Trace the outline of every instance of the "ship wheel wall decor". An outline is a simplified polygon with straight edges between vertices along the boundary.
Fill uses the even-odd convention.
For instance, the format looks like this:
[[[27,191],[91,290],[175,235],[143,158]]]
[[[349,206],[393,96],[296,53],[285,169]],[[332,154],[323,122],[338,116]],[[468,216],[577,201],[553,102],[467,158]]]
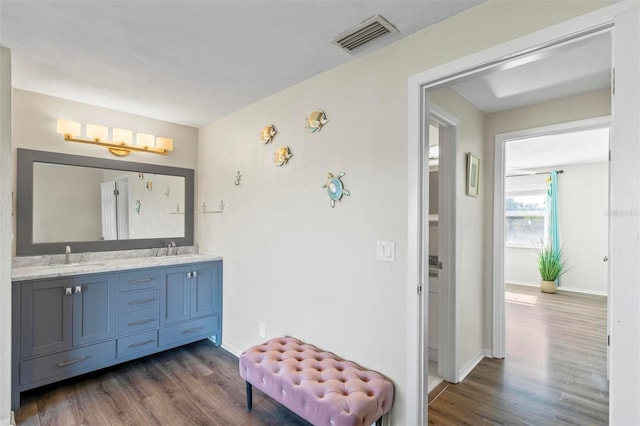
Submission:
[[[350,191],[345,188],[343,183],[341,179],[345,175],[344,171],[337,174],[331,173],[327,173],[327,182],[321,187],[327,189],[327,193],[330,199],[330,204],[333,209],[336,205],[336,201],[341,201],[344,196],[351,196]]]

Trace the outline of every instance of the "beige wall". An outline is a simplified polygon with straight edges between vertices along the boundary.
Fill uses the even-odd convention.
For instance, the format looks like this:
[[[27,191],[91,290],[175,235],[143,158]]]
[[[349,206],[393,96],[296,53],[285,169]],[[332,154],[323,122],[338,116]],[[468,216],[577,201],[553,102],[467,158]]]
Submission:
[[[608,280],[608,265],[601,260],[608,253],[608,162],[574,165],[559,165],[551,168],[564,171],[559,177],[559,197],[558,204],[560,231],[560,241],[564,256],[567,260],[567,268],[560,281],[561,289],[606,295]],[[541,283],[537,264],[536,250],[530,247],[505,247],[505,282],[537,286]],[[518,186],[536,184],[546,188],[547,175],[536,175],[507,178],[507,182],[513,190],[517,190]]]
[[[456,308],[457,328],[456,333],[458,337],[457,346],[459,350],[457,369],[462,377],[472,366],[473,362],[484,356],[483,337],[484,306],[477,300],[482,300],[484,292],[484,283],[483,278],[485,254],[482,249],[485,233],[482,226],[484,218],[487,195],[492,189],[487,183],[486,177],[487,173],[486,161],[483,157],[483,139],[485,115],[451,88],[444,88],[430,94],[432,102],[459,120],[458,131],[456,166],[456,201],[457,215],[455,223],[456,229],[456,267],[457,285]],[[479,197],[466,196],[466,155],[469,151],[480,158]],[[447,172],[441,169],[442,174]]]
[[[407,291],[415,291],[406,284],[407,214],[407,78],[411,75],[603,6],[596,2],[518,2],[493,1],[442,22],[383,49],[300,83],[200,129],[198,156],[198,203],[204,201],[209,205],[223,198],[227,206],[224,214],[198,218],[200,248],[225,256],[224,344],[236,352],[264,339],[258,336],[258,322],[266,322],[267,337],[292,334],[387,374],[396,383],[396,398],[391,417],[392,424],[405,424],[415,392],[406,386],[405,350],[407,343]],[[476,139],[462,142],[457,165],[459,214],[456,222],[461,230],[459,275],[463,290],[477,300],[468,313],[461,313],[459,338],[465,358],[482,351],[490,337],[487,321],[477,320],[489,312],[481,302],[488,291],[491,239],[491,188],[492,148],[482,147],[482,125],[476,116],[471,133]],[[465,150],[478,151],[482,159],[481,196],[475,200],[465,196],[460,164]],[[347,172],[343,182],[353,195],[331,210],[322,187],[327,172]],[[303,117],[314,108],[324,108],[331,122],[318,134],[304,133]],[[396,241],[396,262],[391,264],[375,261],[375,240]],[[294,155],[289,165],[278,169],[271,164],[272,152],[280,145],[289,145]],[[257,134],[262,126],[272,122],[279,130],[273,145],[260,145]],[[238,169],[243,175],[242,184],[234,187],[233,180]],[[460,359],[461,367],[472,359]]]
[[[414,74],[601,7],[608,2],[585,2],[489,1],[481,6],[437,24],[385,48],[296,85],[201,129],[196,160],[196,129],[19,90],[14,91],[13,147],[113,158],[105,149],[65,142],[55,132],[55,119],[62,118],[128,128],[173,137],[176,151],[167,157],[134,153],[127,160],[192,168],[198,165],[198,201],[214,206],[223,198],[227,206],[223,215],[203,215],[197,218],[197,238],[204,250],[225,255],[224,343],[233,348],[243,348],[258,341],[258,321],[266,321],[268,335],[293,334],[389,375],[396,383],[396,397],[391,419],[394,425],[405,424],[413,391],[407,388],[405,359],[407,294],[406,271],[407,197],[406,193],[407,77]],[[489,272],[477,262],[481,258],[489,265],[486,247],[492,246],[485,231],[480,238],[458,248],[471,260],[465,261],[461,277],[474,293],[481,277]],[[352,196],[332,210],[321,187],[328,172],[347,171],[344,181]],[[315,108],[325,108],[331,122],[318,134],[305,134],[302,125],[305,114]],[[396,241],[396,262],[391,264],[375,261],[375,242],[379,239]],[[271,154],[277,145],[290,145],[294,154],[290,165],[278,169],[271,164]],[[260,127],[273,122],[279,130],[274,146],[261,146],[256,138]],[[465,208],[489,210],[491,203],[489,190],[486,198],[459,200]],[[8,411],[8,380],[0,385],[0,423]],[[0,340],[9,348],[9,309],[4,309]],[[490,181],[491,157],[484,148],[481,183]],[[8,304],[10,289],[7,270],[0,267],[3,300]],[[0,365],[8,372],[10,352],[0,352]],[[473,336],[469,344],[469,354],[483,348]],[[244,176],[239,188],[232,184],[238,169]],[[1,227],[2,240],[8,242],[10,231]],[[8,265],[10,255],[2,250],[2,265]],[[2,188],[3,201],[10,197],[10,189]],[[2,146],[11,138],[3,129]],[[468,320],[461,319],[463,329],[471,330]],[[477,215],[487,223],[489,214]],[[460,178],[457,191],[464,190]]]
[[[11,133],[11,53],[9,49],[0,46],[0,347],[4,348],[0,352],[0,425],[8,425],[10,417],[11,351],[11,241],[12,236],[11,219],[12,164]]]
[[[17,148],[22,148],[94,157],[195,169],[196,165],[198,130],[194,128],[135,115],[32,92],[13,89],[13,149],[14,159],[13,163],[15,169],[15,153]],[[166,137],[174,138],[174,151],[165,156],[138,152],[133,152],[124,158],[116,157],[105,148],[85,144],[66,142],[61,135],[56,133],[56,122],[58,118],[68,119],[85,123],[101,124],[110,128],[119,127]],[[155,187],[156,192],[166,188]],[[14,169],[14,192],[16,171]]]
[[[495,136],[500,134],[570,122],[579,120],[606,116],[611,114],[611,98],[609,89],[603,89],[537,104],[489,114],[486,115],[485,128],[485,154],[487,171],[486,182],[493,185],[494,179],[494,172]],[[485,303],[485,347],[492,347],[492,311],[493,307],[492,288],[493,278],[492,273],[493,261],[491,256],[486,258],[485,270],[486,284]],[[485,216],[484,230],[493,230],[493,191],[490,192],[487,207],[492,212]],[[487,253],[492,253],[493,247],[493,235],[488,235],[485,241]]]

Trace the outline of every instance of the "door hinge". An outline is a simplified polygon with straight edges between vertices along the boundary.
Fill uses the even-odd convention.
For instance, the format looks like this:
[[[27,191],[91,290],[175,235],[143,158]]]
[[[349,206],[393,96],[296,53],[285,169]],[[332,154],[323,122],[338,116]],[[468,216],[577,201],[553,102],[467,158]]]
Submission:
[[[615,85],[616,81],[615,74],[615,68],[613,68],[612,71],[612,94],[615,95]]]
[[[118,189],[114,189],[113,193],[116,197],[117,196],[119,195],[119,191]]]
[[[611,150],[608,151],[608,156],[609,162],[611,162],[612,156]]]
[[[422,292],[422,284],[418,284],[417,289],[417,293],[419,296]]]
[[[607,346],[610,346],[610,335],[608,335],[607,338]]]

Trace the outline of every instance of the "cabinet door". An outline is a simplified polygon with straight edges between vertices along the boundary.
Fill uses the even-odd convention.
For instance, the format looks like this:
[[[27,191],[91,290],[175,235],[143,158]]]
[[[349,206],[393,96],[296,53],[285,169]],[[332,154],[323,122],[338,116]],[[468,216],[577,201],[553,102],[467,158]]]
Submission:
[[[210,263],[195,264],[191,266],[191,318],[196,318],[216,314],[220,314],[221,298],[221,262],[208,262]]]
[[[188,268],[184,266],[165,268],[161,273],[160,282],[160,324],[163,325],[175,323],[190,319],[190,301],[189,280],[187,277]]]
[[[24,282],[21,287],[21,310],[20,327],[21,357],[24,358],[62,351],[71,347],[72,295],[71,296],[72,283],[71,279],[55,279],[51,280]]]
[[[109,339],[116,337],[116,314],[117,292],[117,274],[100,274],[96,275],[80,276],[73,279],[73,345],[77,346]]]

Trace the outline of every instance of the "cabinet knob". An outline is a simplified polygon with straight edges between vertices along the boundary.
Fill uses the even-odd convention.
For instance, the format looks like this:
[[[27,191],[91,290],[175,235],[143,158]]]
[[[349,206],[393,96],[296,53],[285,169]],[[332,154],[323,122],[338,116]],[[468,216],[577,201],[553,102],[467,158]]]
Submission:
[[[72,295],[72,288],[70,287],[66,287],[65,290],[65,295]]]
[[[80,286],[75,286],[75,294],[78,294],[82,292],[82,287]]]
[[[192,274],[191,272],[187,272],[186,276],[188,277],[186,278],[191,278]]]
[[[192,273],[192,277],[195,278],[197,277],[197,271],[193,271]]]

